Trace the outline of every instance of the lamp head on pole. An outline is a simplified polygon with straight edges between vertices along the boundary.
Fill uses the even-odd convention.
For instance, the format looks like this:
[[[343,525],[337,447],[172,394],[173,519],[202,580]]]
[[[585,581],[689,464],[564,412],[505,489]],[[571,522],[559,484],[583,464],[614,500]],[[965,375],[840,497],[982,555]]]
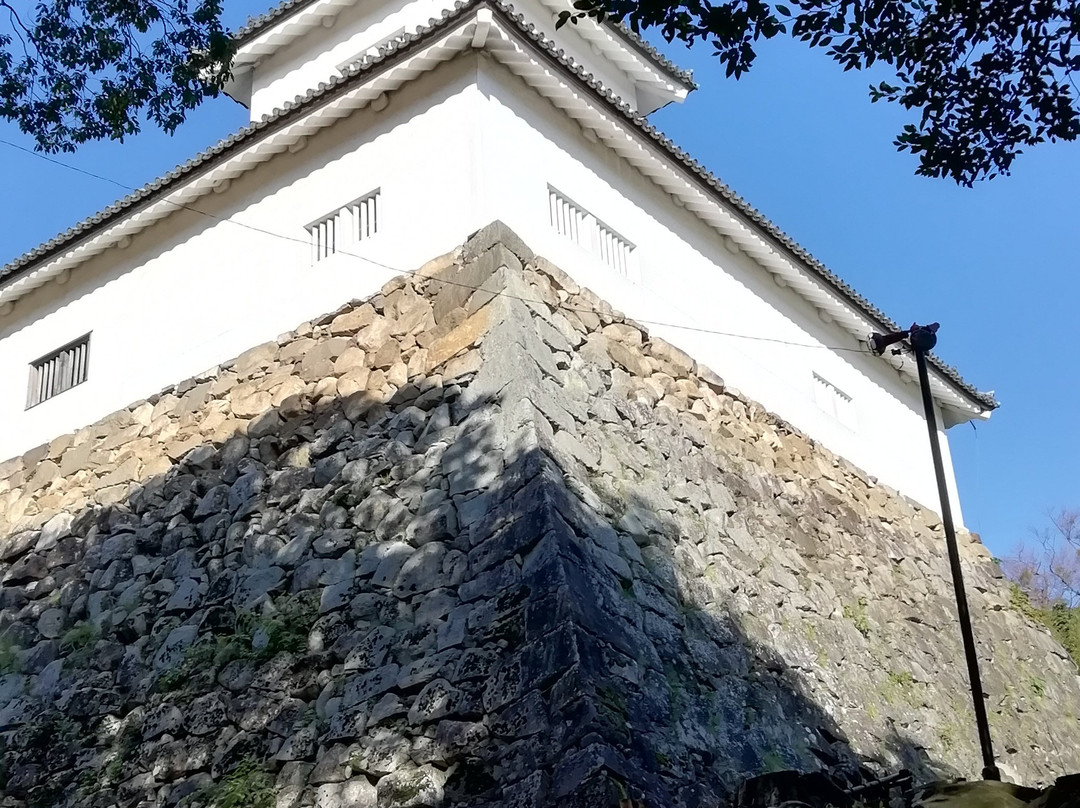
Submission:
[[[939,327],[939,323],[932,323],[925,326],[921,326],[913,324],[909,333],[909,341],[913,349],[925,353],[930,352],[936,344],[937,340],[936,333]]]
[[[925,326],[914,324],[906,331],[898,331],[885,334],[873,333],[868,336],[867,341],[873,353],[878,356],[882,356],[887,348],[896,343],[908,340],[911,348],[927,354],[937,343],[936,333],[939,328],[939,323],[932,323]],[[894,353],[899,353],[901,349],[897,349]]]

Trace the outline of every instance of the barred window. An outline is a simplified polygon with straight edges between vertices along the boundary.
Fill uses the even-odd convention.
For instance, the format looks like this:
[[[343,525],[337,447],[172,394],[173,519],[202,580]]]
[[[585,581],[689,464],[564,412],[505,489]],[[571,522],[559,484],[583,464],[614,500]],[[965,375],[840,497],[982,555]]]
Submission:
[[[312,258],[313,264],[338,252],[348,251],[351,246],[371,238],[379,231],[379,213],[381,190],[377,189],[333,213],[307,226],[312,250]]]
[[[857,426],[856,413],[852,397],[818,374],[813,373],[814,395],[818,407],[834,418],[847,428],[854,430]]]
[[[345,207],[342,214],[348,221],[350,232],[350,237],[353,242],[361,242],[373,236],[378,232],[379,189]]]
[[[31,363],[27,399],[27,410],[86,381],[88,372],[89,333],[42,358]]]
[[[558,234],[574,242],[597,257],[605,264],[624,276],[628,275],[635,246],[589,212],[566,197],[559,191],[549,186],[549,209],[551,226]]]

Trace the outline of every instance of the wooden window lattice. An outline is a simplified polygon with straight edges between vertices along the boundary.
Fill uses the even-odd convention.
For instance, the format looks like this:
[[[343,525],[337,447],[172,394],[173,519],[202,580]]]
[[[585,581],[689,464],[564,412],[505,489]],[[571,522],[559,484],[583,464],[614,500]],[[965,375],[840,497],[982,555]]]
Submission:
[[[312,250],[312,262],[315,263],[339,252],[345,252],[353,245],[358,244],[376,235],[379,230],[380,199],[381,191],[377,189],[328,216],[307,226]]]
[[[31,363],[26,406],[29,409],[86,381],[88,376],[89,333],[52,353]]]
[[[634,245],[598,219],[592,214],[549,186],[549,209],[551,226],[557,233],[578,245],[598,258],[606,265],[625,277],[629,274]]]

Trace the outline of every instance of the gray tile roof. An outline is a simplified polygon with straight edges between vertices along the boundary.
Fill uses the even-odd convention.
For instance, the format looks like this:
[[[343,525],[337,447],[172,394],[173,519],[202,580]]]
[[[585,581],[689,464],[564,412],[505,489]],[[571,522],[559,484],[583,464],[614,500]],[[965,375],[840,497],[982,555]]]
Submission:
[[[897,324],[710,172],[567,56],[510,6],[498,0],[459,0],[453,9],[424,27],[380,49],[378,55],[363,60],[339,78],[335,77],[258,122],[250,124],[157,179],[18,258],[0,269],[0,287],[31,270],[34,265],[73,247],[75,242],[118,220],[136,206],[153,201],[187,177],[212,167],[236,150],[338,96],[383,67],[393,64],[452,22],[480,5],[487,5],[529,39],[540,54],[589,88],[596,99],[620,114],[626,122],[649,138],[666,157],[675,159],[730,208],[772,239],[774,244],[838,294],[844,300],[885,331],[900,330]],[[931,365],[976,404],[992,410],[999,405],[992,394],[982,392],[962,379],[957,370],[931,355]]]
[[[261,14],[250,17],[234,34],[234,39],[237,44],[241,45],[253,38],[265,28],[275,21],[285,18],[301,10],[316,0],[284,0],[282,2]]]
[[[621,23],[609,23],[608,27],[654,64],[689,89],[696,89],[692,71],[680,68],[637,34]],[[249,18],[242,27],[235,32],[234,39],[238,45],[242,45],[256,36],[271,24],[299,12],[317,0],[283,0],[282,2],[262,14]],[[513,13],[513,6],[507,5],[507,10]]]
[[[642,37],[620,21],[619,23],[607,23],[608,27],[620,34],[626,41],[671,75],[676,78],[689,89],[696,89],[698,85],[694,82],[692,70],[680,68]]]

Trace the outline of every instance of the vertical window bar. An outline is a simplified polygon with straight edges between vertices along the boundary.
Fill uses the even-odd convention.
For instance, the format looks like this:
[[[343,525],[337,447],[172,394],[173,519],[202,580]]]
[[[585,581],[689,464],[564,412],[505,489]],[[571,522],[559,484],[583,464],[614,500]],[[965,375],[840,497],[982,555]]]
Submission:
[[[57,357],[57,368],[58,390],[66,390],[71,386],[70,363],[71,356],[69,352],[66,352]]]
[[[354,218],[352,212],[352,206],[347,206],[339,210],[336,217],[337,221],[337,236],[340,241],[341,249],[346,250],[355,242],[355,233]]]
[[[39,382],[39,369],[31,365],[30,376],[27,393],[26,404],[26,408],[33,406],[35,399],[35,391]]]
[[[594,216],[565,197],[553,187],[548,186],[550,223],[553,230],[592,253],[610,268],[628,278],[634,246],[628,242]]]
[[[31,363],[29,372],[26,407],[31,408],[87,380],[88,334],[79,340],[64,347],[50,355]]]
[[[378,230],[378,214],[380,191],[376,190],[359,199],[338,209],[335,213],[307,226],[312,241],[314,262],[324,259],[377,234]]]

